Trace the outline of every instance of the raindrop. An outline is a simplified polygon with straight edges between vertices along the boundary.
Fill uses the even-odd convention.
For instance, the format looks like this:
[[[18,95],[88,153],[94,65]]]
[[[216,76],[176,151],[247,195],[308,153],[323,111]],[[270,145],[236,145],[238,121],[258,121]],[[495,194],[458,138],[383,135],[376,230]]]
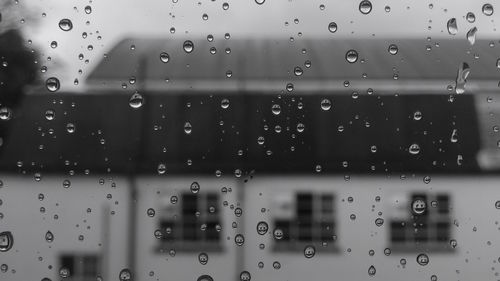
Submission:
[[[243,281],[250,281],[251,279],[251,274],[247,271],[242,271],[240,274],[240,280]]]
[[[198,255],[198,259],[200,263],[200,264],[205,265],[208,263],[208,258],[209,260],[208,254],[207,254],[203,252]]]
[[[154,217],[155,215],[155,210],[152,208],[148,208],[146,213],[148,213],[146,214],[150,217]]]
[[[10,250],[12,248],[14,241],[12,233],[9,231],[5,231],[7,232],[1,232],[0,235],[0,252],[6,252]]]
[[[281,108],[279,104],[273,104],[271,110],[274,115],[279,115],[281,112]]]
[[[8,270],[8,266],[7,264],[4,264],[0,265],[0,270],[2,273],[6,273]]]
[[[475,21],[475,14],[471,12],[468,12],[466,15],[466,20],[470,23],[474,23]]]
[[[186,40],[183,44],[183,48],[186,53],[191,53],[194,49],[194,43],[192,41],[188,40]]]
[[[46,111],[45,114],[45,118],[49,121],[51,121],[55,119],[55,111],[50,109]]]
[[[494,10],[492,5],[490,4],[484,4],[482,7],[482,11],[484,15],[489,16],[491,16],[493,14]]]
[[[281,266],[280,262],[276,261],[273,262],[273,268],[276,270],[278,270],[282,267]]]
[[[450,141],[453,143],[459,142],[458,141],[458,136],[457,129],[453,129],[452,133],[450,137]]]
[[[242,246],[244,243],[245,239],[243,235],[241,234],[237,234],[234,239],[235,240],[235,244],[238,246]]]
[[[227,109],[228,108],[230,104],[229,99],[225,98],[223,100],[222,98],[221,105],[221,106],[223,109]]]
[[[66,278],[70,276],[70,271],[69,269],[65,267],[61,267],[59,270],[59,276],[62,278]]]
[[[470,69],[468,64],[464,62],[459,65],[459,68],[457,72],[456,82],[455,91],[458,94],[462,94],[465,92],[466,80],[468,76],[470,73]]]
[[[122,269],[119,274],[119,280],[122,281],[128,281],[132,280],[132,274],[129,269],[125,268],[126,269]]]
[[[87,14],[91,14],[92,10],[91,6],[86,6],[84,9],[85,13]]]
[[[499,70],[500,68],[500,58],[499,59],[498,58],[496,62],[496,66]]]
[[[137,91],[130,97],[129,102],[129,106],[134,109],[138,109],[139,108],[143,105],[144,101],[144,100],[141,94]]]
[[[431,177],[429,176],[424,176],[423,181],[425,184],[429,184],[431,181]]]
[[[53,242],[54,238],[54,236],[52,232],[51,231],[47,231],[45,235],[45,240],[49,243]]]
[[[53,47],[53,49],[57,48],[58,44],[57,41],[52,41],[50,45],[52,49]]]
[[[67,19],[61,19],[59,22],[59,26],[61,30],[65,31],[69,31],[73,28],[73,24],[72,24],[71,20]]]
[[[421,215],[425,213],[427,208],[427,204],[424,200],[420,198],[415,198],[417,199],[414,199],[411,205],[412,211],[415,215]]]
[[[321,109],[325,111],[327,111],[331,109],[332,105],[331,101],[330,100],[325,98],[321,102]]]
[[[12,117],[12,112],[9,108],[5,107],[1,107],[0,110],[0,120],[7,121],[11,119]]]
[[[60,88],[60,83],[58,79],[54,77],[51,77],[47,79],[45,85],[46,83],[46,87],[49,92],[55,92],[59,90]]]
[[[264,4],[265,0],[255,0],[256,3],[260,5]]]
[[[390,44],[388,48],[388,52],[392,55],[396,55],[398,53],[398,49],[397,45],[393,44]]]
[[[297,66],[294,68],[294,72],[295,76],[301,76],[303,73],[303,71],[301,67]]]
[[[414,112],[414,117],[413,115],[414,120],[418,121],[422,119],[422,115],[421,111],[418,111],[418,110]]]
[[[267,222],[261,221],[257,224],[257,233],[260,235],[265,235],[267,232],[269,227],[268,226]]]
[[[347,51],[345,57],[346,61],[350,63],[355,63],[358,59],[358,54],[356,50],[350,49],[352,50]]]
[[[314,257],[314,256],[316,252],[315,247],[311,245],[309,245],[304,248],[304,256],[309,259],[313,257]]]
[[[410,154],[415,155],[419,154],[420,150],[420,148],[418,144],[415,143],[410,145],[409,150]]]
[[[466,36],[468,41],[469,41],[470,45],[474,45],[474,44],[476,40],[476,35],[477,29],[478,28],[474,27],[472,28],[468,31]]]
[[[278,228],[276,228],[275,230],[274,228],[273,235],[276,240],[281,240],[283,238],[284,234],[282,230]]]
[[[376,267],[375,269],[374,265],[371,265],[368,270],[368,275],[370,276],[374,276],[376,273]]]
[[[165,63],[169,62],[170,58],[169,54],[165,52],[162,52],[160,55],[160,60],[164,63]]]
[[[185,122],[184,126],[184,130],[185,134],[189,135],[190,133],[191,135],[192,130],[192,126],[190,122]]]
[[[375,225],[379,227],[383,225],[384,221],[385,220],[381,218],[377,218],[375,221]]]
[[[365,15],[370,13],[372,9],[372,4],[371,2],[367,0],[364,0],[360,2],[359,6],[359,10],[362,14],[366,14]]]
[[[157,171],[159,175],[162,175],[166,173],[166,165],[164,163],[160,163],[159,165],[158,163]]]
[[[200,186],[198,182],[193,182],[190,186],[190,190],[193,194],[197,194],[200,190]]]
[[[424,266],[428,264],[429,263],[429,259],[427,255],[423,253],[418,255],[416,260],[419,265]]]
[[[223,10],[228,10],[229,8],[229,4],[226,2],[224,2],[222,6],[223,8]]]
[[[67,132],[71,134],[75,132],[76,128],[74,124],[72,123],[68,123],[66,126],[66,128]]]
[[[452,35],[456,35],[458,32],[458,30],[456,18],[452,18],[448,20],[447,25],[447,29],[449,34]]]
[[[336,23],[334,22],[330,22],[328,26],[328,29],[331,33],[335,33],[336,32],[338,28]]]
[[[202,275],[198,277],[197,280],[198,281],[214,281],[214,279],[209,275]]]
[[[69,188],[71,186],[71,182],[69,180],[65,179],[62,184],[64,188]]]

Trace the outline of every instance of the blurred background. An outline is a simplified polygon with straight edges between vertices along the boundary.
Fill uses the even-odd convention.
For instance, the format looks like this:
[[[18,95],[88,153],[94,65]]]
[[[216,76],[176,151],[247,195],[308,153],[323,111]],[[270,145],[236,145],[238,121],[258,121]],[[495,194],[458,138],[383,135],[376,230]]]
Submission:
[[[500,280],[498,266],[500,137],[499,103],[500,59],[497,1],[281,1],[259,0],[235,1],[107,1],[4,0],[0,5],[0,280],[121,280],[295,280],[312,279],[355,280]]]

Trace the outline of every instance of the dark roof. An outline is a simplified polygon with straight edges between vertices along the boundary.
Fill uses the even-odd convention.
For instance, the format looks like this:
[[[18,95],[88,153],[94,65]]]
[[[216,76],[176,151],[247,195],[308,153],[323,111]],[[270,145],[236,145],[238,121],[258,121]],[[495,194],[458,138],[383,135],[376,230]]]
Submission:
[[[3,171],[82,172],[87,168],[93,173],[105,172],[128,173],[156,173],[159,163],[166,163],[167,173],[214,173],[217,168],[228,174],[238,169],[272,173],[277,172],[313,173],[317,164],[321,165],[323,173],[450,172],[478,172],[476,157],[479,148],[479,136],[473,97],[469,95],[456,96],[454,102],[448,102],[448,95],[414,95],[394,96],[361,95],[355,100],[347,92],[336,95],[317,93],[304,96],[294,95],[277,96],[260,94],[242,94],[223,95],[172,93],[168,95],[144,93],[145,103],[140,109],[132,109],[128,104],[129,96],[118,93],[105,93],[98,95],[75,95],[62,93],[54,95],[29,95],[20,108],[14,110],[14,119],[7,122],[9,126],[4,143],[0,150],[0,167]],[[333,108],[326,112],[320,108],[321,99],[328,97],[333,101]],[[421,152],[414,156],[407,150],[412,143],[420,144]],[[45,120],[46,109],[54,109],[57,117],[51,121]],[[281,104],[281,113],[276,116],[271,111],[271,105]],[[449,141],[454,128],[460,137],[457,143]],[[76,126],[76,131],[70,135],[65,128],[69,122]],[[189,135],[184,132],[185,121],[191,123],[193,131]],[[417,110],[422,111],[423,119],[417,122],[412,117]],[[230,100],[229,108],[223,109],[220,102],[224,97]],[[305,125],[304,132],[297,132],[298,122]],[[257,140],[261,136],[265,138],[264,144],[260,145]],[[275,132],[276,124],[282,127],[280,134]],[[457,160],[459,154],[463,158],[460,166]],[[371,146],[376,146],[376,152],[371,151]],[[343,168],[344,160],[349,164]],[[192,159],[192,166],[186,163]],[[239,157],[238,150],[244,153]]]

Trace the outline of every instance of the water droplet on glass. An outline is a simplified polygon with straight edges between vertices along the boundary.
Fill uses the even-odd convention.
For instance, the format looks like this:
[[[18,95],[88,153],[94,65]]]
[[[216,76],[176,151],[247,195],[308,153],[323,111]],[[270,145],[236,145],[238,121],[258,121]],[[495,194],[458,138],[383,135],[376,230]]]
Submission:
[[[71,186],[71,182],[70,181],[66,179],[67,180],[64,180],[62,184],[64,188],[69,188]]]
[[[72,24],[71,20],[67,19],[61,19],[59,22],[59,26],[61,30],[65,31],[69,31],[73,28],[73,24]]]
[[[183,48],[186,53],[191,53],[194,49],[194,43],[192,41],[188,40],[186,40],[183,44]]]
[[[494,10],[492,5],[490,4],[484,4],[482,7],[482,11],[484,15],[489,16],[491,16],[493,14]]]
[[[52,41],[50,45],[52,49],[53,47],[53,49],[57,48],[58,44],[57,41]]]
[[[375,225],[379,227],[383,225],[384,223],[384,219],[380,218],[377,218],[375,221]]]
[[[459,65],[459,68],[457,72],[456,82],[455,91],[458,94],[462,94],[465,92],[466,80],[468,76],[470,73],[470,69],[468,64],[464,62]]]
[[[261,221],[257,224],[257,233],[260,235],[264,235],[266,234],[268,230],[268,226],[267,222]]]
[[[316,252],[315,247],[311,245],[309,245],[304,248],[304,256],[309,259],[310,258],[314,257],[314,256]]]
[[[74,124],[72,123],[68,123],[66,126],[66,131],[71,134],[75,132],[76,128]]]
[[[197,280],[198,281],[214,281],[214,279],[209,275],[202,275],[198,277]]]
[[[250,281],[251,279],[251,274],[247,271],[242,271],[240,274],[240,280],[243,281]]]
[[[11,119],[12,117],[12,112],[9,108],[5,107],[0,107],[0,120],[7,121]]]
[[[454,143],[458,142],[458,134],[457,129],[453,129],[452,132],[451,137],[450,135],[450,140],[453,144]]]
[[[0,232],[0,252],[6,252],[10,250],[12,248],[14,241],[12,233],[10,231]]]
[[[327,111],[331,109],[332,104],[330,100],[325,98],[321,102],[321,109],[325,111]]]
[[[200,264],[205,265],[208,263],[208,258],[209,260],[208,254],[207,254],[203,252],[198,255],[198,259],[200,263]]]
[[[59,80],[55,77],[51,77],[47,79],[45,85],[46,83],[46,87],[49,92],[55,92],[59,90],[60,88],[60,84]]]
[[[132,279],[132,274],[129,269],[125,268],[126,269],[122,269],[119,274],[119,280],[122,281],[131,281]]]
[[[197,194],[200,190],[200,186],[198,182],[194,182],[193,183],[192,182],[190,186],[190,190],[193,194]]]
[[[146,213],[148,213],[146,214],[150,217],[154,217],[155,215],[155,210],[152,208],[148,208]]]
[[[350,49],[352,50],[347,51],[345,57],[346,61],[350,63],[355,63],[358,59],[358,54],[356,50]]]
[[[414,199],[411,205],[412,210],[413,214],[417,215],[421,215],[425,213],[427,208],[427,202],[420,198],[415,198],[417,199]]]
[[[51,121],[55,119],[55,111],[50,109],[46,111],[45,114],[45,118],[49,121]]]
[[[190,122],[185,122],[184,126],[184,130],[185,134],[189,135],[190,133],[191,135],[192,130],[192,126]]]
[[[255,0],[256,3],[260,5],[264,4],[265,0]]]
[[[129,101],[129,106],[132,108],[136,109],[140,108],[143,104],[143,101],[144,103],[143,97],[140,93],[136,91],[130,98]]]
[[[235,244],[238,246],[242,246],[244,243],[245,239],[243,235],[241,234],[237,234],[234,239],[235,240]]]
[[[51,231],[47,231],[45,235],[45,240],[49,243],[53,242],[54,238],[54,236],[52,232]]]
[[[469,45],[474,45],[476,40],[476,37],[477,29],[478,28],[474,27],[472,28],[468,31],[466,36],[468,41],[471,44]]]
[[[414,120],[418,121],[422,119],[422,114],[421,112],[417,110],[417,111],[414,112],[414,117],[413,115]]]
[[[396,55],[398,53],[398,49],[397,45],[393,44],[391,44],[390,46],[389,44],[388,51],[391,55]]]
[[[456,18],[452,18],[448,20],[447,25],[447,29],[449,34],[452,35],[456,35],[458,32],[458,30]]]
[[[271,110],[274,115],[279,115],[281,112],[281,108],[279,104],[273,104]]]
[[[223,10],[228,10],[229,8],[229,4],[226,2],[224,2],[222,6],[223,8]]]
[[[375,269],[374,265],[371,265],[368,270],[368,275],[370,276],[374,276],[376,273],[376,267]]]
[[[338,28],[336,23],[334,22],[330,22],[328,26],[328,29],[331,33],[335,33],[336,32]]]
[[[225,98],[224,99],[223,98],[221,102],[221,106],[223,109],[227,109],[228,108],[230,103],[229,100],[230,99]]]
[[[91,14],[92,10],[91,6],[87,5],[84,9],[84,10],[86,14]]]
[[[65,267],[61,267],[59,270],[59,276],[62,278],[68,278],[70,275],[70,271],[69,269]]]
[[[416,260],[419,265],[424,266],[428,264],[429,263],[429,259],[427,255],[423,253],[418,255]]]
[[[372,4],[371,2],[367,0],[364,0],[360,2],[359,7],[359,11],[363,14],[369,14],[371,12],[372,8]]]
[[[166,173],[166,165],[164,163],[160,163],[159,165],[158,163],[157,171],[159,175],[162,175]]]
[[[418,144],[415,143],[410,145],[409,150],[410,154],[415,155],[419,154],[420,150],[420,148]]]
[[[165,63],[169,62],[170,58],[169,54],[165,52],[162,52],[160,55],[160,60],[164,63]]]
[[[470,23],[474,23],[475,21],[475,14],[471,12],[468,12],[466,15],[466,20]]]
[[[297,66],[294,68],[294,72],[295,76],[301,76],[303,73],[303,71],[301,67]]]

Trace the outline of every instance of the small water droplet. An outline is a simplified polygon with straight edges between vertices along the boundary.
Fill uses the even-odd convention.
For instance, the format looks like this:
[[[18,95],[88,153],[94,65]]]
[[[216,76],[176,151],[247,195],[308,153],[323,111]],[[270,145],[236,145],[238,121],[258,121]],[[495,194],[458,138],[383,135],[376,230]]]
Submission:
[[[238,246],[242,246],[244,243],[245,239],[243,235],[241,234],[237,234],[234,239],[235,240],[235,244]]]
[[[410,145],[409,150],[410,154],[415,155],[419,154],[420,150],[420,146],[417,144],[415,143]]]
[[[368,270],[368,275],[370,276],[374,276],[376,273],[376,267],[375,269],[374,265],[371,265]]]
[[[454,143],[458,142],[458,134],[457,129],[453,129],[452,132],[451,137],[450,135],[450,140],[453,144]]]
[[[476,37],[477,29],[478,28],[474,27],[472,28],[468,31],[466,36],[468,41],[471,44],[469,45],[474,45],[476,40]]]
[[[336,23],[334,22],[330,22],[328,26],[328,29],[331,33],[335,33],[336,32],[338,28]]]
[[[92,7],[88,5],[84,8],[84,10],[86,14],[91,14],[92,12]]]
[[[491,16],[494,12],[493,6],[492,5],[487,3],[482,6],[482,10],[483,14],[487,16]]]
[[[9,251],[12,247],[14,243],[14,239],[12,234],[10,231],[0,232],[0,252],[5,252]]]
[[[457,72],[455,91],[458,94],[463,94],[465,91],[466,84],[467,78],[470,73],[470,68],[468,64],[464,62],[459,65],[459,68]]]
[[[131,281],[132,279],[132,274],[129,269],[125,268],[121,270],[119,274],[119,280],[122,281]]]
[[[47,231],[45,235],[45,240],[49,243],[53,242],[54,238],[54,236],[52,232],[51,231]]]
[[[309,245],[304,248],[304,256],[309,259],[315,256],[316,250],[314,246],[310,245]]]
[[[321,102],[321,109],[325,111],[327,111],[331,109],[332,105],[331,101],[330,100],[325,98]]]
[[[198,281],[214,281],[214,279],[209,275],[202,275],[198,277],[197,280]]]
[[[415,215],[421,215],[425,213],[427,209],[427,205],[426,201],[421,198],[415,198],[412,203],[411,205],[412,211]]]
[[[396,55],[398,53],[398,49],[397,45],[393,44],[390,44],[388,48],[388,52],[392,55]]]
[[[76,130],[76,126],[72,123],[68,123],[66,126],[66,131],[71,134],[75,132]]]
[[[274,115],[279,115],[281,112],[281,108],[279,104],[273,104],[271,110]]]
[[[429,259],[427,255],[423,253],[418,255],[416,260],[419,265],[424,266],[428,264],[429,263]]]
[[[221,105],[221,106],[223,109],[227,109],[228,108],[230,104],[229,99],[225,98],[223,100],[222,98]]]
[[[0,107],[0,120],[7,121],[11,119],[12,117],[12,112],[10,108],[4,107]]]
[[[148,208],[146,214],[147,212],[148,217],[154,217],[155,215],[155,210],[152,208]]]
[[[414,120],[418,121],[422,119],[422,115],[421,111],[418,110],[414,112]]]
[[[185,134],[189,135],[190,133],[191,135],[192,130],[192,126],[190,122],[185,122],[184,126],[184,130]]]
[[[229,8],[229,4],[226,2],[224,2],[222,6],[223,8],[223,10],[228,10]]]
[[[190,186],[190,190],[193,194],[197,194],[200,190],[200,186],[198,182],[194,182],[193,183],[192,182]]]
[[[474,23],[475,21],[475,14],[471,12],[468,12],[466,15],[466,20],[470,23]]]
[[[69,277],[71,273],[69,269],[65,267],[61,267],[59,270],[59,276],[62,278],[67,278]]]
[[[255,0],[256,3],[260,5],[264,4],[265,0]]]
[[[205,265],[208,263],[208,258],[209,260],[208,254],[207,254],[203,252],[198,255],[198,259],[200,263],[200,264]]]
[[[247,271],[242,271],[240,274],[240,280],[243,281],[250,281],[251,279],[251,274]]]
[[[162,52],[160,55],[160,60],[164,63],[165,63],[169,62],[170,58],[169,54],[165,52]]]
[[[159,163],[157,169],[158,174],[161,175],[165,174],[167,169],[166,170],[166,165],[163,163]]]
[[[267,222],[261,221],[257,224],[257,233],[260,235],[265,235],[267,232],[269,228]]]

